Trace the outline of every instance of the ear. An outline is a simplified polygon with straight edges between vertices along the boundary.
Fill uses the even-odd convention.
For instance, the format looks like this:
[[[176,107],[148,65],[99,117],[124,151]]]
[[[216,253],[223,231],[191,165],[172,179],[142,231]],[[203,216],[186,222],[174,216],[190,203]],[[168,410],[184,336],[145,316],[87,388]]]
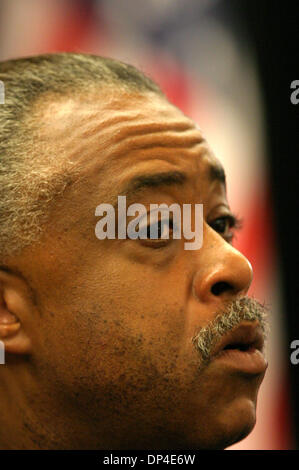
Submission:
[[[27,292],[26,283],[19,275],[0,269],[0,339],[4,345],[5,353],[8,353],[22,355],[31,353],[31,341],[25,326],[30,310],[32,300],[31,299]]]

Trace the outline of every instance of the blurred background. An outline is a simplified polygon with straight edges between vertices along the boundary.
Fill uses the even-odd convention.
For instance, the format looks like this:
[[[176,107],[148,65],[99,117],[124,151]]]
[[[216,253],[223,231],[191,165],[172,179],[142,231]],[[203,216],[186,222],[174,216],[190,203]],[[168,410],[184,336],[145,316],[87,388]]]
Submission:
[[[236,247],[246,255],[253,265],[255,275],[250,293],[271,308],[271,335],[267,346],[269,367],[259,395],[256,427],[248,437],[231,449],[295,449],[298,445],[298,407],[296,401],[299,370],[290,361],[290,342],[299,338],[295,304],[296,284],[295,248],[298,238],[295,232],[297,215],[295,190],[296,180],[295,162],[298,155],[297,123],[299,110],[290,101],[290,83],[297,78],[295,64],[299,7],[295,11],[288,7],[264,1],[204,0],[42,0],[0,0],[0,60],[48,52],[63,51],[87,52],[112,57],[133,64],[157,81],[170,100],[196,121],[203,130],[215,153],[225,166],[228,182],[228,197],[233,211],[244,219],[244,228],[237,236]],[[283,31],[283,25],[288,27],[287,35]]]

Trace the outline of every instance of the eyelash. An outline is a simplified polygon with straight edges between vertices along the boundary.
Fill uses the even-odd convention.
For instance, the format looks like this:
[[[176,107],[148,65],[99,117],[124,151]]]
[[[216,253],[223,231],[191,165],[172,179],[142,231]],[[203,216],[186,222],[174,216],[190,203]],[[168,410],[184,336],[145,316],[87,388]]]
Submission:
[[[220,217],[219,217],[209,223],[210,227],[214,229],[215,231],[223,236],[223,238],[231,244],[233,240],[235,235],[235,232],[243,228],[243,220],[241,219],[237,216],[233,214],[232,214],[224,216]],[[224,232],[216,229],[215,227],[215,223],[219,221],[219,220],[228,222],[228,227],[225,227],[231,230],[226,235],[224,230]]]
[[[149,243],[152,248],[156,248],[156,249],[165,247],[165,246],[169,245],[169,243],[171,239],[171,236],[169,239],[165,239],[161,238],[153,239],[149,242],[146,240],[141,240],[141,242],[147,244]],[[159,219],[158,224],[160,235],[164,232],[163,231],[162,223],[165,219]],[[173,220],[170,216],[169,221],[169,229],[171,233],[173,230]],[[151,225],[156,225],[154,224],[150,224],[146,227],[148,235],[149,236],[150,229]]]
[[[230,214],[224,216],[218,217],[209,223],[210,227],[222,236],[228,243],[232,243],[234,239],[236,230],[237,231],[243,228],[243,220],[234,214]],[[156,249],[165,247],[169,244],[169,240],[165,239],[157,238],[159,239],[152,239],[150,242],[150,246]],[[224,233],[215,227],[215,223],[219,221],[224,221],[229,225],[225,227]],[[173,224],[173,220],[171,217],[169,220],[170,226],[170,230]],[[158,221],[160,228],[161,226],[161,222],[164,220],[162,219]],[[151,225],[147,225],[147,230],[149,231]],[[229,229],[229,233],[225,233],[226,229]]]

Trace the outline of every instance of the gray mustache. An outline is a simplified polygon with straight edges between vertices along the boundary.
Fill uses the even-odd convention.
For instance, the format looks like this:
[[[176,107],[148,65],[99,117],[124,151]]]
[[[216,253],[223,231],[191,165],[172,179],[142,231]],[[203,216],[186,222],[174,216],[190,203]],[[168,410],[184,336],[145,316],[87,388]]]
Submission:
[[[192,338],[192,342],[201,358],[202,366],[207,365],[210,361],[213,349],[222,337],[245,320],[250,321],[258,321],[263,333],[265,340],[269,331],[268,322],[268,309],[263,305],[254,299],[247,297],[243,297],[232,301],[222,310],[216,315],[215,319],[206,326],[201,329],[199,333]]]

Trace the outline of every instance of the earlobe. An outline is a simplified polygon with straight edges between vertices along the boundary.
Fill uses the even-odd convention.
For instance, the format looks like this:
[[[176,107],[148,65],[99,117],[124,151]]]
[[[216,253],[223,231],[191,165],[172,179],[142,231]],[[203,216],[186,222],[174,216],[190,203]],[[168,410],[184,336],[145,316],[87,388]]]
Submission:
[[[0,333],[0,340],[4,343],[5,354],[8,353],[18,355],[27,355],[31,353],[31,343],[29,339],[21,328],[21,323],[12,325],[14,326],[8,333],[8,330],[4,333],[8,335],[1,338],[1,332]],[[1,328],[0,326],[0,332]]]
[[[17,321],[17,320],[13,323],[8,324],[4,323],[1,323],[1,319],[0,321],[0,339],[3,340],[4,338],[8,338],[12,336],[18,332],[21,326],[20,322]]]
[[[18,354],[29,354],[31,351],[31,342],[29,338],[25,333],[22,327],[20,318],[23,312],[12,312],[10,308],[5,299],[5,285],[0,283],[0,339],[4,345],[5,353]],[[13,295],[16,299],[19,294],[17,291],[13,291]],[[9,291],[12,293],[12,290]]]

